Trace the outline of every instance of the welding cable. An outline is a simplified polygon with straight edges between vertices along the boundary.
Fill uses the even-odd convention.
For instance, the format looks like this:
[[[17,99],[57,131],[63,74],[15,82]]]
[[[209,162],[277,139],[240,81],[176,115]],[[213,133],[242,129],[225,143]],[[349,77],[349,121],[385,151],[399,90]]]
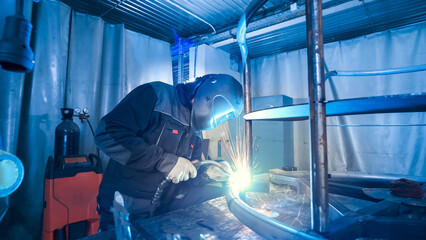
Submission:
[[[172,179],[167,177],[165,177],[159,184],[157,187],[155,192],[151,201],[151,207],[149,213],[149,217],[152,217],[159,206],[161,197],[162,197],[164,190],[169,187],[169,186],[172,181]],[[191,162],[197,170],[199,169],[200,165],[200,161],[196,160],[195,160]]]
[[[87,121],[93,136],[94,138],[95,136],[95,134],[92,126],[88,118],[86,118]],[[100,152],[98,147],[96,147],[97,151],[97,154],[100,158]]]
[[[152,217],[159,206],[161,197],[162,197],[164,190],[167,189],[172,181],[172,179],[168,177],[165,177],[158,185],[151,201],[151,207],[149,213],[149,217]],[[192,161],[192,163],[197,170],[198,170],[200,164],[198,160],[194,160],[196,161]]]
[[[162,197],[164,190],[169,187],[169,186],[173,179],[165,177],[162,181],[161,181],[157,187],[157,188],[151,201],[151,207],[149,213],[149,217],[152,217],[159,206],[161,197]]]

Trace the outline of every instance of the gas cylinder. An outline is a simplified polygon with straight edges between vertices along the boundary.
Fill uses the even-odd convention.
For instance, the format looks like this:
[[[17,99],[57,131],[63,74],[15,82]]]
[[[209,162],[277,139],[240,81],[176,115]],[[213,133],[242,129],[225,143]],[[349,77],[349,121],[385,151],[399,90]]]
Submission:
[[[60,156],[64,156],[77,155],[79,154],[79,146],[80,130],[77,124],[73,122],[73,117],[74,109],[70,108],[61,108],[62,119],[63,121],[55,128],[55,134],[54,161],[58,161]]]

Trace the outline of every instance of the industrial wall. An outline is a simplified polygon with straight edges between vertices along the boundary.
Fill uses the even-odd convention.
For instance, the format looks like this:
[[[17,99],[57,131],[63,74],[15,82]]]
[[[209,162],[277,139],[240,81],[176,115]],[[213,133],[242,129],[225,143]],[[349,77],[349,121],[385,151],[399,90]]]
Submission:
[[[327,117],[328,151],[329,171],[355,171],[371,173],[381,173],[402,174],[416,176],[426,176],[426,113],[389,113],[379,114],[333,117]],[[327,71],[336,70],[358,71],[365,70],[374,70],[413,66],[426,64],[426,23],[421,23],[400,29],[377,33],[366,36],[344,41],[326,44],[324,48],[324,55]],[[295,104],[308,102],[307,58],[306,49],[273,55],[252,60],[252,97],[257,97],[282,94],[292,98]],[[408,94],[426,92],[426,71],[411,73],[369,77],[334,77],[325,82],[327,100],[343,99],[398,94]],[[295,165],[300,169],[309,171],[309,121],[294,122],[294,149]]]
[[[16,132],[19,137],[3,137],[6,146],[22,160],[25,168],[25,177],[21,186],[11,197],[11,207],[0,225],[0,233],[9,235],[0,237],[6,239],[40,239],[43,201],[44,172],[48,156],[53,154],[55,128],[61,120],[60,107],[89,108],[90,121],[95,128],[98,120],[118,103],[127,93],[140,84],[153,81],[172,83],[172,71],[170,51],[170,44],[124,29],[124,25],[113,25],[104,23],[100,18],[74,12],[66,5],[54,0],[44,0],[34,4],[34,29],[32,37],[35,56],[35,67],[32,73],[26,75],[25,82],[22,74],[13,74],[0,70],[1,92],[6,94],[1,99],[4,113],[15,112],[18,117],[0,122],[2,132]],[[86,123],[77,122],[81,131],[80,154],[87,154],[95,151],[92,135]]]

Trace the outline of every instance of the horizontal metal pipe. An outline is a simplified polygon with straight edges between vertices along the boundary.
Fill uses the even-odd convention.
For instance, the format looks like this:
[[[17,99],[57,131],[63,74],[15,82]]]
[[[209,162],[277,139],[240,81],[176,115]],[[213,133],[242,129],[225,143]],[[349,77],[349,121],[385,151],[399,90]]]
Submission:
[[[213,30],[213,34],[216,34],[216,30],[213,25],[208,22],[200,17],[191,12],[177,4],[171,1],[168,1],[168,3],[169,3],[183,11],[189,14],[197,19],[210,26]]]
[[[331,125],[327,124],[327,127],[403,127],[422,126],[426,126],[426,124],[345,124]]]
[[[330,172],[330,180],[344,181],[345,182],[349,181],[354,182],[370,181],[383,182],[388,183],[394,180],[402,178],[408,178],[411,180],[421,183],[426,183],[426,177],[416,176],[411,176],[396,174],[373,174],[357,172]]]
[[[422,64],[424,65],[412,66],[408,67],[396,68],[380,70],[358,71],[341,71],[337,70],[331,71],[325,74],[325,79],[335,76],[367,76],[384,75],[397,74],[414,72],[421,71],[425,71],[426,69],[426,64]]]

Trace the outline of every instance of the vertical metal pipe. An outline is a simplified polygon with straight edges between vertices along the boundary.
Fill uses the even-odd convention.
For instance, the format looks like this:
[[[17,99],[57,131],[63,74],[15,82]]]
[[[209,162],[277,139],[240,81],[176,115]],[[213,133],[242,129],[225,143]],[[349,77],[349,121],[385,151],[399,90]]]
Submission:
[[[4,150],[16,155],[18,144],[19,125],[20,123],[21,113],[22,99],[24,87],[24,79],[25,75],[21,73],[8,72],[0,69],[0,110],[1,108],[0,117],[0,136],[2,139]]]
[[[321,6],[322,0],[306,0],[307,45],[308,55],[308,79],[309,91],[310,113],[311,163],[311,170],[310,174],[311,180],[311,220],[312,229],[319,233],[324,233],[328,231],[329,216],[328,201],[328,174],[327,151],[326,125],[325,104],[324,73],[323,44],[322,19],[322,8]]]
[[[251,79],[250,66],[250,62],[248,59],[244,67],[244,75],[243,73],[244,79],[244,113],[246,114],[251,112],[252,110],[251,95]],[[245,154],[249,167],[251,177],[253,173],[253,166],[252,147],[252,121],[250,120],[245,120],[245,138],[246,154]]]
[[[16,3],[16,15],[24,16],[24,0],[17,0]]]
[[[179,83],[183,83],[185,81],[184,68],[185,63],[184,58],[184,53],[180,53],[179,56],[179,67],[180,79]]]

